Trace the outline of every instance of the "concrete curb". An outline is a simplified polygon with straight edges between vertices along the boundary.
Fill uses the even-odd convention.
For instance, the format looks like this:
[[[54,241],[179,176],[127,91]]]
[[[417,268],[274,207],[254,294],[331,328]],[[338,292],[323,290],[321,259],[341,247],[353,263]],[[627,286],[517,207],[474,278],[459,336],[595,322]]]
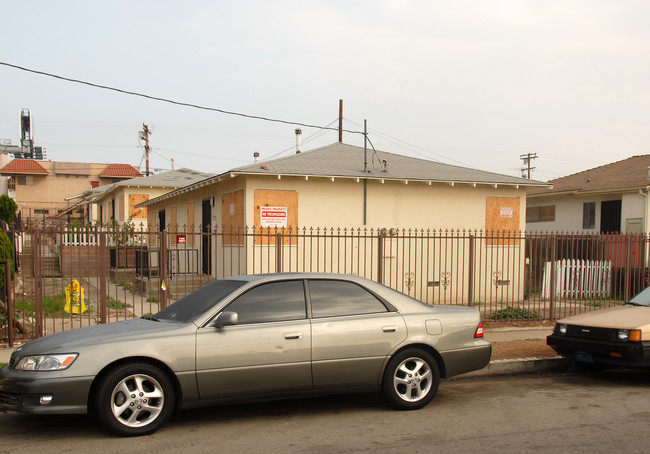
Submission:
[[[538,358],[534,357],[530,358],[512,359],[493,360],[483,369],[460,375],[453,378],[466,378],[523,374],[533,373],[554,372],[566,370],[571,366],[571,361],[559,356],[551,358]]]

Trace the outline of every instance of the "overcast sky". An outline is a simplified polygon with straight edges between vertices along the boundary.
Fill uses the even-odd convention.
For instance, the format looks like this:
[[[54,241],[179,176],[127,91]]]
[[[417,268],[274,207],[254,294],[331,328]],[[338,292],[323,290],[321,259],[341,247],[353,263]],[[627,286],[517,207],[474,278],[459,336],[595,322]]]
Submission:
[[[650,3],[646,0],[589,0],[319,1],[192,1],[59,1],[3,2],[0,61],[56,75],[186,103],[291,122],[337,127],[339,98],[344,100],[344,129],[361,131],[366,118],[371,142],[379,150],[521,177],[521,154],[537,153],[532,178],[544,181],[636,155],[650,153]],[[0,137],[19,144],[19,110],[31,108],[35,144],[46,148],[49,160],[143,164],[144,146],[138,135],[143,123],[150,125],[151,169],[170,169],[172,165],[216,173],[253,162],[253,152],[259,152],[263,160],[295,153],[295,125],[253,119],[165,103],[68,82],[0,65]],[[303,127],[304,151],[338,141],[338,132]],[[362,134],[344,133],[343,142],[363,146]]]

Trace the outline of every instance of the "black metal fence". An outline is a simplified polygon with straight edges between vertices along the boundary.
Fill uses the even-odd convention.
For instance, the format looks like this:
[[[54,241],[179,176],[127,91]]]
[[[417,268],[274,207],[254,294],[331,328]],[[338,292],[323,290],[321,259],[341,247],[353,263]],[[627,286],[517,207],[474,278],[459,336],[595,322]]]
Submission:
[[[507,232],[315,228],[283,229],[225,227],[205,232],[200,228],[168,226],[163,230],[137,231],[124,227],[109,229],[95,227],[39,226],[6,232],[9,241],[0,244],[0,253],[8,247],[0,277],[4,277],[3,297],[0,309],[0,337],[10,343],[64,330],[136,317],[155,312],[212,280],[236,275],[277,272],[319,272],[353,274],[367,277],[432,305],[445,304],[473,306],[480,310],[486,323],[515,322],[549,322],[568,315],[621,304],[648,284],[648,237],[644,235],[580,235]]]

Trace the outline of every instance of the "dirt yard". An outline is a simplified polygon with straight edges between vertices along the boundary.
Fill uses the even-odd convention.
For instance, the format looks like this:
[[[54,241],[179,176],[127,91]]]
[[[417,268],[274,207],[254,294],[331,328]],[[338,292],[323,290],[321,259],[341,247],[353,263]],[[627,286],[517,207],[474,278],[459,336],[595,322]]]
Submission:
[[[546,345],[546,339],[533,339],[531,340],[521,340],[502,342],[492,342],[492,360],[503,359],[512,359],[536,357],[539,358],[548,358],[557,356],[557,353],[550,347]]]

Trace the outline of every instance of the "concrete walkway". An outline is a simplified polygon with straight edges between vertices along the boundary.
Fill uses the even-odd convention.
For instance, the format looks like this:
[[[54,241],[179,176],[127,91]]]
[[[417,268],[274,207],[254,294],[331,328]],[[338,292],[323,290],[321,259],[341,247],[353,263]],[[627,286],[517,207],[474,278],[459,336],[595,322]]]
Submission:
[[[495,360],[491,361],[489,365],[483,369],[465,374],[459,377],[472,377],[539,372],[552,371],[566,369],[569,365],[567,361],[558,356],[555,358],[526,358]],[[518,340],[545,339],[547,335],[551,334],[553,328],[547,327],[527,327],[523,328],[515,327],[509,327],[505,328],[500,328],[486,329],[484,333],[486,340],[493,342],[505,342]],[[0,363],[8,363],[10,359],[11,354],[17,346],[13,348],[4,347],[0,346]]]

